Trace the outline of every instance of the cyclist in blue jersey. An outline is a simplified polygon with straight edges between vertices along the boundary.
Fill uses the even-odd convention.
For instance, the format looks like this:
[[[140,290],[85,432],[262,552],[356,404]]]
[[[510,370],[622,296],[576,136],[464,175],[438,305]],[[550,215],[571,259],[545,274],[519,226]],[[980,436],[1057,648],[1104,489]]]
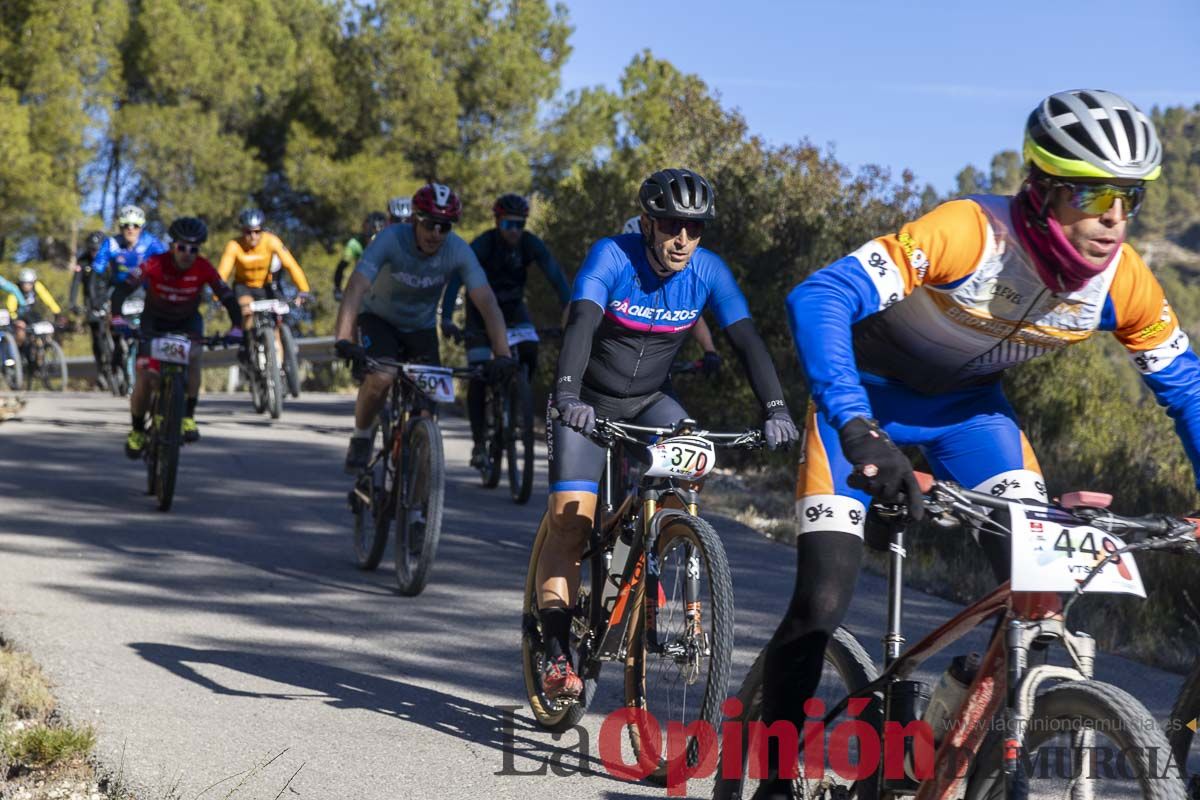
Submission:
[[[18,286],[0,275],[0,292],[5,293],[16,299],[19,309],[24,307],[24,295]]]
[[[467,287],[468,296],[484,318],[494,358],[484,365],[489,378],[500,378],[515,368],[507,342],[503,317],[476,257],[466,241],[451,231],[461,212],[461,202],[447,185],[427,184],[414,195],[415,224],[393,224],[378,234],[366,249],[347,284],[337,319],[335,349],[340,357],[359,362],[366,356],[436,365],[440,363],[437,332],[437,305],[450,274],[458,273]],[[355,428],[345,460],[345,470],[352,475],[365,467],[370,459],[376,419],[396,374],[392,370],[383,369],[367,373],[358,393],[355,411]],[[356,324],[363,344],[353,342]]]
[[[530,264],[536,264],[554,289],[564,310],[570,299],[570,288],[562,270],[541,239],[524,228],[531,209],[528,201],[520,195],[509,193],[498,197],[492,209],[497,226],[475,238],[470,245],[481,264],[503,314],[507,328],[524,330],[524,339],[514,345],[517,359],[530,377],[536,371],[538,347],[533,323],[523,298]],[[460,331],[451,320],[461,283],[459,276],[452,276],[443,294],[441,327],[444,335],[464,339],[469,365],[484,361],[491,355],[481,315],[474,306],[467,305],[465,330]],[[486,460],[484,437],[485,392],[483,380],[472,380],[468,386],[467,405],[473,440],[471,466],[481,468]]]
[[[580,560],[595,512],[605,450],[588,438],[598,416],[650,426],[669,426],[688,416],[681,406],[660,391],[671,364],[704,309],[710,309],[741,358],[765,418],[764,433],[770,448],[785,446],[798,438],[772,360],[750,317],[748,305],[728,267],[717,254],[698,246],[706,222],[715,218],[714,190],[703,177],[684,168],[656,171],[641,185],[642,233],[605,238],[593,245],[575,280],[559,362],[553,404],[559,416],[548,424],[550,491],[548,503],[549,535],[538,563],[539,613],[546,648],[542,687],[549,699],[578,697],[583,683],[571,666],[569,642],[571,615],[580,583]]]
[[[135,269],[151,256],[166,252],[167,248],[159,239],[144,229],[146,218],[145,212],[136,205],[125,205],[120,210],[118,218],[120,234],[104,240],[92,263],[92,272],[101,279],[93,281],[105,292],[111,287],[125,282],[130,271]]]

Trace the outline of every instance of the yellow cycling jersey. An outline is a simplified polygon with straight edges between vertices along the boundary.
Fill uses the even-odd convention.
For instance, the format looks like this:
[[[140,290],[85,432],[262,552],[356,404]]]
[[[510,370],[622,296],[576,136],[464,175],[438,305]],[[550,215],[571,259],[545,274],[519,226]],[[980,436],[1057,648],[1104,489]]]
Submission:
[[[61,314],[61,309],[49,291],[39,280],[34,283],[34,291],[33,295],[25,297],[25,305],[31,305],[35,295],[37,300],[39,300],[49,309],[51,313],[57,314]],[[9,294],[6,299],[6,306],[11,314],[17,314],[19,307],[17,295]]]
[[[218,272],[221,278],[227,282],[243,284],[252,288],[262,288],[270,275],[270,265],[272,256],[277,254],[283,267],[301,292],[309,292],[310,288],[304,273],[290,252],[275,234],[264,231],[258,244],[252,248],[246,248],[240,238],[229,241],[224,250],[218,266]],[[229,281],[232,274],[234,281]]]

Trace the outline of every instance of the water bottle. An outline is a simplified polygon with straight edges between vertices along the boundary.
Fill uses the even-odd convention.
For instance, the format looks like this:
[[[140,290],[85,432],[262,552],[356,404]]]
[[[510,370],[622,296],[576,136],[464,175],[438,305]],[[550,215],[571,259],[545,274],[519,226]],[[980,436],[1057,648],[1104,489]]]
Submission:
[[[923,717],[924,721],[930,725],[936,744],[940,744],[952,723],[959,708],[967,696],[968,689],[975,677],[980,664],[980,654],[972,652],[966,655],[956,656],[944,673],[933,691]]]

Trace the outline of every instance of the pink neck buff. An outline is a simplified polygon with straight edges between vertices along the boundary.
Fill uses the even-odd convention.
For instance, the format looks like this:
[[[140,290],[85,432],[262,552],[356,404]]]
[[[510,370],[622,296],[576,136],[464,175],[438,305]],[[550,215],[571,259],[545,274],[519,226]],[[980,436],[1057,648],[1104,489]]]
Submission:
[[[1028,181],[1014,199],[1012,216],[1015,231],[1023,247],[1030,256],[1044,284],[1054,292],[1073,292],[1080,289],[1091,279],[1105,270],[1120,251],[1120,246],[1114,249],[1113,254],[1103,265],[1097,265],[1085,259],[1067,239],[1060,224],[1049,211],[1045,212],[1045,231],[1040,226],[1041,210],[1045,202],[1035,181]]]

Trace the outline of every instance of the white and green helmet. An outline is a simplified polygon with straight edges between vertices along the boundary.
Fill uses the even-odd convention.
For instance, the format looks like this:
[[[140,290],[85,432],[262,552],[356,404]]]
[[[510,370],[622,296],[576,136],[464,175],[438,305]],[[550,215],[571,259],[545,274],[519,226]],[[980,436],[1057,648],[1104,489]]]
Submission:
[[[1114,93],[1101,90],[1071,90],[1053,94],[1043,100],[1030,115],[1026,127],[1023,151],[1026,163],[1049,175],[1066,178],[1112,178],[1154,180],[1161,174],[1162,148],[1151,119],[1128,100]]]

